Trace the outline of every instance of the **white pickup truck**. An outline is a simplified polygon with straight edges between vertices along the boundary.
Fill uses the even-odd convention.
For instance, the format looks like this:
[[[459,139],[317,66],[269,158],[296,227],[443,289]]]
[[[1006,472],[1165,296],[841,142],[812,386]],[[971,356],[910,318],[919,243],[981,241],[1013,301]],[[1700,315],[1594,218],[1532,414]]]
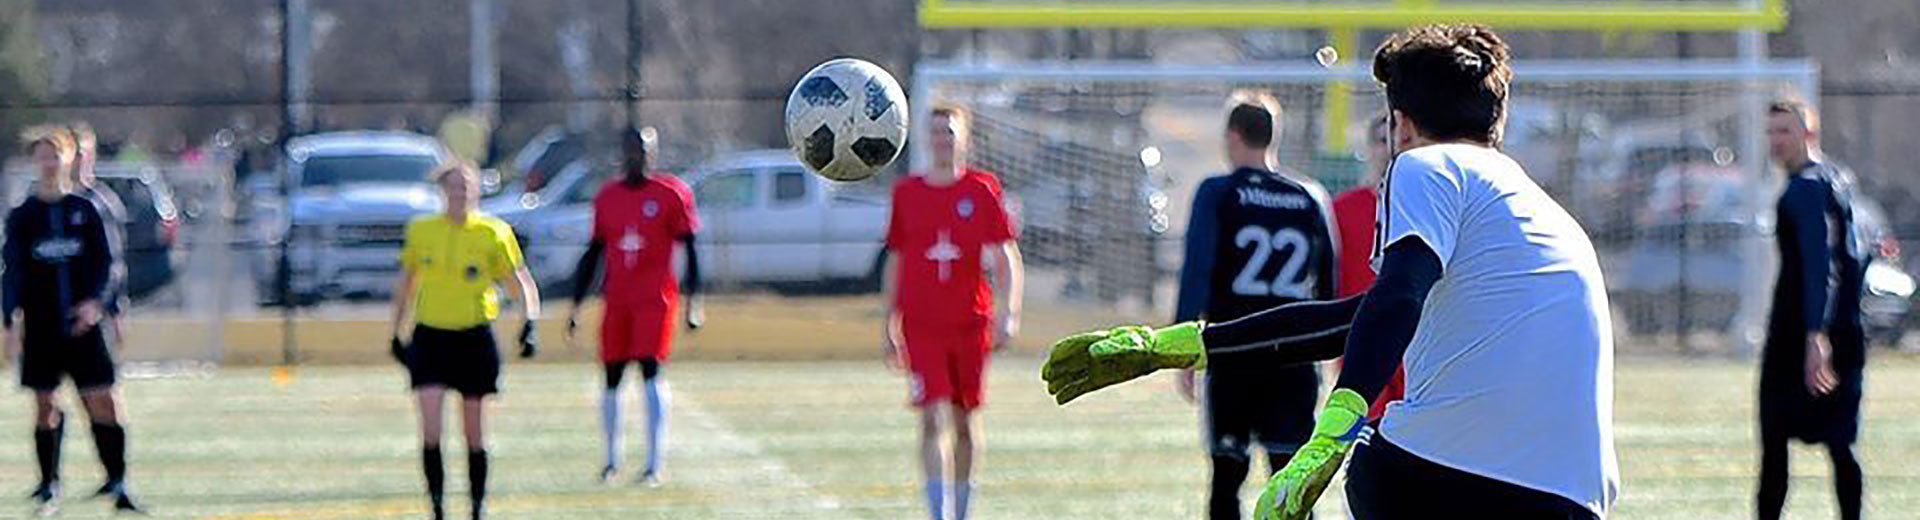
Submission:
[[[831,183],[811,174],[786,150],[760,150],[727,154],[696,167],[683,177],[692,189],[702,226],[699,236],[701,272],[708,285],[794,287],[839,290],[877,290],[888,212],[886,187],[873,183]],[[615,177],[613,165],[583,165],[568,168],[535,197],[516,196],[514,201],[489,201],[486,208],[514,225],[522,240],[530,267],[544,288],[563,290],[587,241],[591,219],[591,198],[602,184]]]

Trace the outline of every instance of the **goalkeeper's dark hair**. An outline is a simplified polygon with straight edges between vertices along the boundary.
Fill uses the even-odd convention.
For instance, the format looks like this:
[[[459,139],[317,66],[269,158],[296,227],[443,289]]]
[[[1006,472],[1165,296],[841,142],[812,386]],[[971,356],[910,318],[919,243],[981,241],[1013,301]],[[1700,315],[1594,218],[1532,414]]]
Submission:
[[[1249,146],[1263,148],[1271,145],[1278,137],[1278,121],[1282,112],[1281,106],[1275,97],[1265,92],[1244,90],[1233,93],[1229,100],[1230,106],[1227,119],[1227,128],[1239,136]]]
[[[1512,75],[1508,45],[1495,33],[1482,24],[1418,26],[1392,36],[1377,48],[1373,62],[1373,77],[1384,86],[1390,108],[1410,116],[1418,129],[1428,138],[1438,141],[1466,140],[1491,145],[1500,145]]]

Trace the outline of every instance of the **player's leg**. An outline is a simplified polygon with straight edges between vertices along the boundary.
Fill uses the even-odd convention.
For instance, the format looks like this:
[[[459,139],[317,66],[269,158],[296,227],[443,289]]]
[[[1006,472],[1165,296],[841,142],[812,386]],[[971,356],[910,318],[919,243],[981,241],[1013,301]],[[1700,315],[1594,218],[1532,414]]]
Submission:
[[[647,419],[647,428],[645,469],[641,479],[642,483],[650,485],[659,485],[664,468],[664,458],[666,451],[666,440],[668,429],[668,408],[670,404],[670,390],[662,375],[662,364],[660,360],[652,358],[644,358],[639,361],[642,378]]]
[[[1211,471],[1208,507],[1208,518],[1215,520],[1236,520],[1241,518],[1240,493],[1251,467],[1250,459],[1252,435],[1251,411],[1244,403],[1244,393],[1238,381],[1242,378],[1214,371],[1203,373],[1201,406],[1203,411],[1203,438],[1208,450]]]
[[[1761,465],[1759,475],[1759,485],[1756,498],[1757,518],[1761,520],[1779,520],[1785,503],[1789,486],[1788,432],[1784,410],[1774,410],[1780,407],[1779,403],[1769,403],[1771,396],[1763,389],[1760,406],[1760,431]]]
[[[1829,442],[1826,447],[1833,465],[1835,492],[1842,520],[1860,520],[1862,512],[1863,474],[1851,442]]]
[[[925,496],[931,518],[941,520],[946,518],[946,483],[947,459],[941,446],[948,426],[944,423],[952,417],[951,409],[955,393],[947,352],[948,348],[937,329],[931,333],[923,326],[908,322],[903,324],[903,344],[910,380],[910,400],[919,413],[919,455],[923,476]]]
[[[38,502],[45,504],[57,499],[60,492],[59,465],[64,433],[65,416],[55,402],[55,394],[52,388],[44,389],[34,388],[34,437],[40,479],[31,497]],[[31,370],[30,365],[22,367],[23,375]]]
[[[946,459],[942,445],[943,421],[952,415],[947,411],[952,405],[947,402],[926,403],[919,408],[920,420],[919,457],[923,475],[924,491],[930,516],[933,520],[944,520],[946,516],[946,494],[945,487]]]
[[[468,471],[470,486],[471,519],[480,520],[485,516],[485,501],[490,467],[490,463],[485,434],[485,394],[464,394],[462,401],[462,409],[463,433],[468,451]]]
[[[622,457],[623,438],[621,430],[621,400],[620,391],[627,365],[626,361],[603,361],[603,367],[605,386],[600,402],[600,415],[604,445],[604,464],[600,476],[602,482],[610,481],[618,472]]]
[[[629,361],[633,359],[633,337],[631,313],[621,306],[610,304],[603,307],[600,356],[605,374],[606,386],[601,398],[601,421],[606,460],[601,475],[603,482],[608,481],[617,473],[622,461],[622,450],[624,443],[622,429],[620,388]]]
[[[445,468],[441,446],[444,417],[443,409],[446,387],[440,384],[434,384],[415,388],[420,424],[423,468],[433,519],[441,520],[445,519],[444,510]]]
[[[980,436],[976,435],[977,427],[973,412],[984,404],[984,378],[991,339],[991,331],[983,327],[974,330],[963,331],[960,342],[950,351],[954,396],[950,424],[953,432],[952,467],[952,520],[964,520],[969,517],[971,498],[973,469],[976,462]]]
[[[107,479],[95,495],[114,497],[117,509],[128,511],[139,510],[126,483],[126,470],[127,434],[115,394],[116,384],[116,369],[101,328],[97,327],[86,334],[74,339],[69,345],[70,362],[67,369],[75,384],[89,418],[96,448]]]

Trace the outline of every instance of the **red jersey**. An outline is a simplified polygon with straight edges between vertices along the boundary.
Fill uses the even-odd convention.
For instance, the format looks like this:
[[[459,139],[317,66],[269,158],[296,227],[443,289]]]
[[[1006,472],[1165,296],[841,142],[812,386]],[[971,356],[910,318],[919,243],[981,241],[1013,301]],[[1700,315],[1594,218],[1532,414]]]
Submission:
[[[1342,298],[1363,292],[1372,286],[1375,276],[1370,264],[1377,212],[1378,190],[1375,186],[1367,185],[1344,192],[1335,197],[1332,204],[1339,234],[1340,252],[1336,296]]]
[[[699,228],[692,193],[681,180],[669,174],[650,174],[646,181],[637,186],[630,186],[618,180],[607,183],[593,199],[593,238],[604,245],[604,270],[603,293],[608,304],[668,308],[677,301],[678,289],[671,256],[676,242]]]
[[[886,244],[897,265],[895,304],[904,321],[921,324],[985,322],[991,314],[992,295],[982,269],[982,248],[1015,239],[1013,225],[1004,207],[999,180],[991,174],[970,168],[952,185],[935,187],[918,175],[901,178],[893,188]]]

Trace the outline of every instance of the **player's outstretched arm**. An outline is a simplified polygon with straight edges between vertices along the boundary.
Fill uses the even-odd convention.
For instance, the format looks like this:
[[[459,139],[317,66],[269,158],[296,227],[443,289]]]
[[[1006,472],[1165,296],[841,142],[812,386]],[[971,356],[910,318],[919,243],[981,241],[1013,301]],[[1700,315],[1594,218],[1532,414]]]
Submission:
[[[1281,306],[1225,323],[1209,324],[1190,320],[1167,327],[1130,326],[1078,334],[1056,342],[1041,372],[1050,392],[1061,405],[1090,392],[1147,375],[1160,369],[1199,369],[1213,363],[1228,363],[1237,366],[1281,366],[1331,359],[1344,352],[1348,332],[1365,294],[1339,300],[1299,302]]]
[[[1434,284],[1440,279],[1443,268],[1438,256],[1421,240],[1400,240],[1387,248],[1378,278],[1355,317],[1347,342],[1345,362],[1335,390],[1319,415],[1311,437],[1268,483],[1256,507],[1257,520],[1296,520],[1305,518],[1343,462],[1353,443],[1362,436],[1369,402],[1377,397],[1399,364],[1416,331],[1424,303]]]

